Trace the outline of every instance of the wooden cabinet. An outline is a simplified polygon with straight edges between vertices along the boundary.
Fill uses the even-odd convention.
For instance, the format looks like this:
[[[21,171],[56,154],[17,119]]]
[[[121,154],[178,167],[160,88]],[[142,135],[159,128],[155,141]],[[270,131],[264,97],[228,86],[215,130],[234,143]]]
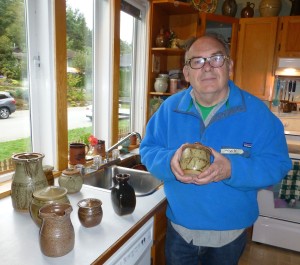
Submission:
[[[277,57],[300,57],[300,16],[288,16],[284,17],[281,17],[279,20],[278,32],[277,43]]]
[[[154,217],[154,228],[153,241],[153,245],[151,251],[152,265],[164,265],[165,263],[165,243],[167,224],[166,211],[167,201],[163,201],[165,202],[158,208],[156,213]]]
[[[271,101],[274,82],[273,67],[273,61],[275,53],[275,45],[276,41],[278,17],[265,17],[261,18],[242,18],[239,23],[240,25],[238,36],[237,53],[234,78],[235,82],[238,86],[263,100]]]
[[[154,97],[166,97],[170,95],[169,90],[165,93],[156,92],[154,89],[154,82],[159,73],[167,73],[171,70],[182,70],[184,65],[184,58],[185,50],[180,48],[156,47],[156,38],[162,28],[166,30],[171,30],[175,33],[177,38],[181,40],[186,40],[192,37],[200,36],[208,32],[214,31],[222,34],[231,46],[231,55],[234,60],[235,58],[235,50],[237,38],[238,23],[238,19],[207,13],[200,12],[193,7],[191,3],[171,0],[154,0],[151,2],[150,21],[149,56],[148,83],[148,100],[147,117],[149,117],[152,112],[150,109],[150,99]]]

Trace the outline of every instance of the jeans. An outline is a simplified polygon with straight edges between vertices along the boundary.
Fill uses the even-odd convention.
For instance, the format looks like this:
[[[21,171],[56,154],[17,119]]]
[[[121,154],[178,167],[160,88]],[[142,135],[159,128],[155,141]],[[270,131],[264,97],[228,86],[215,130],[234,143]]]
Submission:
[[[190,265],[238,265],[239,259],[244,251],[247,240],[247,234],[246,230],[237,238],[232,242],[224,246],[215,248],[216,247],[202,247],[196,246],[191,243],[187,243],[177,232],[172,226],[170,221],[168,221],[165,252],[166,256],[166,265],[184,265],[182,264]]]

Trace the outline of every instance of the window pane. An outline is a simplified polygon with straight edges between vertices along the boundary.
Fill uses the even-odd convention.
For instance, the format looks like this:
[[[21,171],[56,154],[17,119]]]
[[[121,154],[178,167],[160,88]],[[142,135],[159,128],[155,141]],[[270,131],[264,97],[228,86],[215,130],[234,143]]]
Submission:
[[[0,174],[12,168],[8,162],[13,153],[28,152],[32,151],[30,135],[30,113],[29,90],[27,70],[27,54],[26,31],[25,8],[23,0],[16,0],[14,1],[2,1],[0,11],[0,117],[0,126],[1,130],[0,143]]]
[[[133,88],[132,84],[133,76],[133,65],[134,57],[133,48],[134,24],[135,18],[132,16],[122,11],[121,10],[120,29],[120,41],[121,39],[120,48],[120,79],[119,102],[119,139],[126,135],[131,131],[132,117],[131,113]]]
[[[68,142],[86,142],[89,135],[92,135],[92,113],[93,91],[93,47],[92,43],[93,23],[93,0],[88,0],[84,1],[80,0],[67,0],[67,54],[68,98]]]

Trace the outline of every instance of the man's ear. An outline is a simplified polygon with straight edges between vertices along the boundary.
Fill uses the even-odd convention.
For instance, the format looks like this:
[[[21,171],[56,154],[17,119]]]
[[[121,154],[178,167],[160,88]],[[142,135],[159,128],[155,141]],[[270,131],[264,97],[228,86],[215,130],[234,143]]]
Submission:
[[[188,70],[189,66],[185,65],[183,68],[183,73],[186,81],[189,82],[189,68]]]
[[[230,59],[228,67],[229,67],[229,76],[232,76],[234,68],[234,63],[232,59]]]

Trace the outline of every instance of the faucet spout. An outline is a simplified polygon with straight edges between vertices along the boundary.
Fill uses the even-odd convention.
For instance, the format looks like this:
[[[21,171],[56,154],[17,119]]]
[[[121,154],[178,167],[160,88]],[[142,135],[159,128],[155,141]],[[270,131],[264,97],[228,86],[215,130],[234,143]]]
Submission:
[[[130,138],[135,135],[138,139],[140,143],[142,139],[140,134],[137,132],[132,132],[126,136],[118,141],[118,142],[109,148],[106,152],[106,158],[108,161],[109,157],[109,153],[113,150],[119,147],[120,146],[122,146],[125,142],[127,146],[129,146],[129,142],[128,144]]]

